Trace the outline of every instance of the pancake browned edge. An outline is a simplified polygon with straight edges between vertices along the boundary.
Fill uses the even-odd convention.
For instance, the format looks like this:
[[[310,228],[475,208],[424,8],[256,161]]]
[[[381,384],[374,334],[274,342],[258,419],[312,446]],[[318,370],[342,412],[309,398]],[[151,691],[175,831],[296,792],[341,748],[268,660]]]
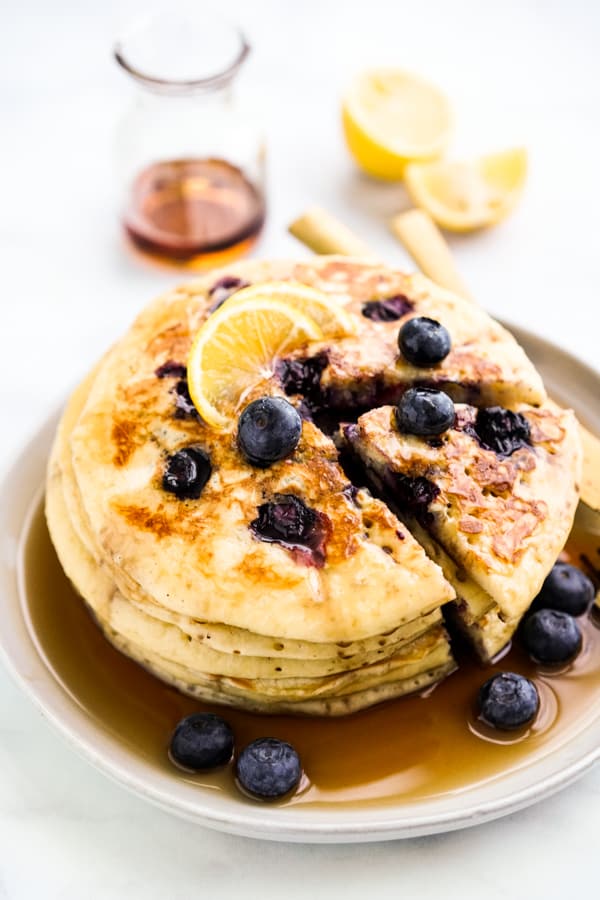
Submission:
[[[63,568],[114,645],[167,682],[195,697],[257,711],[341,715],[434,684],[455,668],[440,608],[456,598],[451,568],[438,545],[400,521],[386,503],[350,483],[329,433],[349,410],[396,400],[414,380],[444,387],[455,399],[510,404],[543,403],[546,397],[539,375],[511,336],[481,310],[417,277],[358,260],[324,258],[307,263],[244,263],[210,275],[161,297],[148,307],[74,394],[61,420],[48,469],[46,509],[50,532]],[[264,470],[251,467],[238,452],[233,421],[230,431],[216,432],[199,419],[186,392],[185,361],[195,332],[225,295],[245,284],[291,279],[315,286],[348,310],[357,325],[354,336],[308,346],[279,363],[260,393],[287,394],[305,415],[300,443],[292,456]],[[431,370],[415,369],[399,359],[396,342],[399,322],[417,314],[433,316],[449,328],[454,348],[445,361]],[[162,475],[169,455],[187,446],[201,447],[211,460],[212,473],[198,500],[180,500],[162,489]],[[310,527],[293,545],[262,540],[254,524],[261,506],[293,502]],[[471,600],[469,610],[480,630],[489,631],[481,616],[491,613]],[[398,314],[394,321],[378,321],[381,300]]]
[[[383,407],[361,416],[356,424],[344,427],[342,440],[363,462],[367,478],[378,493],[384,495],[456,589],[457,599],[447,608],[453,620],[470,638],[483,661],[490,661],[505,647],[563,547],[572,527],[578,498],[578,484],[581,468],[581,448],[574,413],[547,402],[539,409],[519,403],[514,409],[528,422],[529,438],[507,455],[485,447],[478,438],[475,426],[477,409],[457,404],[455,426],[434,441],[399,433],[393,408]]]

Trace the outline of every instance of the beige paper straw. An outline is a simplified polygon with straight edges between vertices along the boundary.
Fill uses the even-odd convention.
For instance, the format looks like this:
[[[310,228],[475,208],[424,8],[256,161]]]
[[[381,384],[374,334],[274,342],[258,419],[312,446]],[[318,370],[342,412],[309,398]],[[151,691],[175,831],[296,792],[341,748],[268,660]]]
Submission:
[[[465,284],[459,274],[449,247],[442,234],[430,216],[420,209],[412,209],[394,217],[390,223],[392,231],[409,253],[421,271],[434,282],[468,299],[472,299]]]
[[[291,223],[288,230],[294,236],[317,254],[336,254],[371,258],[376,256],[372,249],[343,224],[326,211],[317,207],[313,207]]]

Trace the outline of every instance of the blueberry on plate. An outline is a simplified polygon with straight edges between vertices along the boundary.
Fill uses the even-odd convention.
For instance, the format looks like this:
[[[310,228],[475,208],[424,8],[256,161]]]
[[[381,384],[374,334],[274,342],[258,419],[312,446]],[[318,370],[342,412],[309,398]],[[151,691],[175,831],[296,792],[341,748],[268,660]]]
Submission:
[[[251,402],[243,411],[238,422],[238,445],[245,458],[253,465],[264,468],[289,455],[296,449],[302,432],[302,420],[297,410],[283,397],[266,397]]]
[[[258,799],[271,800],[283,797],[298,785],[303,771],[298,753],[290,744],[275,738],[261,738],[252,742],[243,749],[238,757],[236,771],[239,784],[244,791]]]
[[[208,770],[222,766],[229,762],[233,754],[234,744],[233,732],[227,722],[219,716],[208,713],[198,713],[187,716],[178,723],[172,736],[169,751],[170,758],[176,765],[189,770],[197,771]]]
[[[165,491],[175,494],[178,499],[198,499],[211,474],[212,469],[209,457],[201,448],[190,446],[175,453],[169,457],[163,473],[162,486]]]
[[[455,420],[455,412],[454,405],[450,397],[442,391],[426,388],[409,388],[404,394],[396,410],[396,418],[399,430],[406,433],[424,436],[437,436],[444,432],[452,426]]]
[[[413,365],[419,367],[427,367],[432,366],[444,360],[451,350],[451,337],[446,328],[436,320],[426,317],[414,317],[402,325],[398,334],[398,346],[405,359]]]
[[[535,661],[551,665],[569,662],[579,653],[582,645],[582,635],[579,626],[573,617],[567,613],[552,609],[541,609],[528,616],[524,623],[522,632],[523,642],[528,653]]]
[[[543,583],[541,590],[532,605],[532,610],[545,609],[553,609],[568,613],[573,616],[579,616],[587,611],[595,597],[595,591],[593,583],[581,570],[565,562],[557,562]]]
[[[488,679],[481,687],[478,696],[479,716],[486,724],[501,730],[512,730],[520,728],[532,722],[539,710],[539,696],[534,683],[525,677],[511,672],[502,672]]]

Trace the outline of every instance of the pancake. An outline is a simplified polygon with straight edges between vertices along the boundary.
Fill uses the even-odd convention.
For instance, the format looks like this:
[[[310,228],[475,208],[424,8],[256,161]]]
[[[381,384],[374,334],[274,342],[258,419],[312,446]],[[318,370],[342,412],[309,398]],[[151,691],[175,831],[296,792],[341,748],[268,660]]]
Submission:
[[[343,428],[343,438],[363,463],[373,486],[402,517],[456,589],[457,597],[453,616],[472,639],[483,658],[489,660],[507,643],[562,549],[571,530],[578,499],[578,484],[581,466],[581,448],[574,414],[547,401],[541,409],[519,404],[515,410],[526,422],[527,438],[505,453],[486,447],[477,432],[478,410],[465,405],[456,405],[456,423],[437,440],[399,433],[392,407],[383,407],[361,416],[356,424]]]
[[[521,614],[498,604],[499,585],[487,584],[446,539],[406,515],[403,522],[388,503],[352,481],[330,434],[348,411],[397,399],[413,382],[442,386],[456,398],[474,403],[545,404],[545,392],[540,377],[512,337],[483,312],[426,281],[368,262],[328,257],[308,264],[244,262],[167,293],[147,307],[74,393],[61,420],[48,469],[46,508],[50,533],[64,569],[110,642],[162,679],[194,697],[256,711],[338,716],[434,684],[455,668],[441,609],[452,607],[460,626],[471,631],[483,657]],[[227,295],[244,284],[290,279],[317,287],[347,309],[355,323],[353,336],[311,344],[275,364],[273,374],[245,398],[287,395],[303,416],[301,440],[293,454],[263,470],[249,464],[237,448],[235,420],[227,431],[215,431],[199,418],[189,396],[184,365],[196,330]],[[452,351],[442,364],[417,370],[400,357],[397,347],[398,326],[411,315],[426,315],[440,320],[452,334]],[[171,455],[186,447],[199,448],[210,459],[211,474],[198,499],[180,499],[163,488],[163,474]],[[374,432],[357,455],[372,473],[381,435]],[[288,533],[270,531],[263,521],[282,508],[295,527]],[[544,451],[560,460],[566,455],[545,443]],[[572,421],[562,423],[569,438]]]
[[[155,375],[166,360],[185,358],[184,333],[188,344],[201,319],[197,297],[179,293],[165,297],[142,315],[100,368],[69,440],[71,463],[84,517],[95,540],[97,553],[118,577],[125,592],[139,589],[162,607],[191,618],[221,623],[264,635],[318,642],[361,640],[393,629],[435,609],[454,595],[439,570],[384,505],[370,498],[353,496],[352,487],[338,464],[336,447],[316,426],[305,420],[299,446],[293,456],[264,470],[249,466],[236,446],[235,431],[215,432],[195,417],[177,418],[171,380]],[[306,553],[257,539],[250,527],[263,503],[292,496],[316,512],[322,533],[314,538],[326,544],[323,565],[307,547]],[[202,447],[212,460],[212,474],[198,501],[182,501],[162,489],[161,478],[167,456],[190,444]]]
[[[357,710],[379,698],[388,698],[431,683],[454,669],[439,610],[403,629],[400,651],[383,639],[374,642],[371,654],[349,654],[352,645],[333,647],[333,658],[312,663],[304,659],[292,661],[292,667],[283,657],[253,659],[236,650],[231,654],[220,653],[211,648],[196,645],[183,630],[148,616],[122,598],[105,570],[98,566],[79,541],[71,525],[62,490],[65,475],[56,461],[52,465],[46,500],[47,517],[63,567],[87,602],[108,639],[151,671],[190,694],[262,712],[286,712],[336,715]]]

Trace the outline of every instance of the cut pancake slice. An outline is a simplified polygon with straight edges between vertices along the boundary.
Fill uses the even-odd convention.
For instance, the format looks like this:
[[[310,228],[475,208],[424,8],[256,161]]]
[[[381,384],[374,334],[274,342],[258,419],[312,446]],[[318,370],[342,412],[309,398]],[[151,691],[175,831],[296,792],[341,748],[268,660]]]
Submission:
[[[502,652],[510,640],[519,622],[520,617],[506,618],[492,597],[450,557],[414,517],[406,516],[410,521],[410,530],[428,554],[442,569],[447,580],[454,586],[456,593],[456,600],[444,607],[444,612],[451,625],[466,636],[483,662],[492,662],[497,655]]]
[[[541,409],[519,405],[522,437],[510,447],[499,433],[498,451],[490,448],[482,423],[489,412],[458,404],[455,425],[438,439],[430,439],[399,433],[391,406],[371,411],[343,430],[343,438],[364,464],[369,480],[403,518],[455,588],[457,597],[453,610],[454,618],[471,638],[483,659],[490,660],[509,640],[564,545],[571,528],[576,507],[581,451],[574,415],[547,402]],[[506,410],[491,414],[502,419]]]

